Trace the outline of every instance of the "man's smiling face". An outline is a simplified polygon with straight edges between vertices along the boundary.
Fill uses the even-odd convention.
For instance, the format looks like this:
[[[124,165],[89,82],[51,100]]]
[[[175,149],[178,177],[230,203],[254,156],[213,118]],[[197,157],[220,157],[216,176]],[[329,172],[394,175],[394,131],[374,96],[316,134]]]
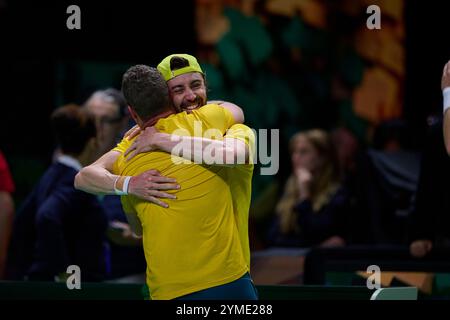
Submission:
[[[207,100],[205,82],[202,74],[197,72],[192,72],[180,75],[168,81],[167,83],[172,101],[177,112],[185,111],[189,112],[193,110],[206,104]]]

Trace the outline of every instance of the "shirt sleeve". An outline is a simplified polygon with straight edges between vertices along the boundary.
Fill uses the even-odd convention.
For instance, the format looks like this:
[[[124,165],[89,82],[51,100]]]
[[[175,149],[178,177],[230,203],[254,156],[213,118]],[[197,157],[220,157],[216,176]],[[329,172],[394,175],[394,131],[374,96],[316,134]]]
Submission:
[[[119,151],[117,152],[123,153],[128,149],[131,144],[132,140],[128,140],[128,138],[125,138],[121,140],[114,149],[111,150],[115,151]]]
[[[255,149],[255,135],[253,130],[247,126],[242,124],[234,124],[227,130],[225,135],[224,138],[228,138],[237,139],[242,141],[248,146],[250,154],[251,155],[253,156]]]
[[[231,127],[235,123],[234,118],[231,112],[227,109],[215,104],[210,104],[202,107],[196,111],[200,119],[206,123],[209,128],[214,128],[221,131],[221,132],[225,133],[227,129]]]

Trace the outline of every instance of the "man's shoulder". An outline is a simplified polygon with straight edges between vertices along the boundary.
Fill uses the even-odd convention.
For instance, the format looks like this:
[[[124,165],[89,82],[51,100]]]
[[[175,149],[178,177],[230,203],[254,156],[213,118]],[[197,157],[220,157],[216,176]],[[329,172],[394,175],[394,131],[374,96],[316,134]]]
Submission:
[[[210,103],[212,104],[207,104],[197,109],[192,111],[192,114],[196,115],[199,117],[205,117],[207,118],[216,115],[222,115],[228,111],[228,110],[221,106],[217,104],[214,104]]]
[[[112,149],[112,151],[116,151],[122,153],[124,153],[129,147],[132,143],[135,138],[134,138],[130,140],[129,139],[124,137],[116,146],[116,147]]]
[[[160,131],[173,134],[173,131],[178,129],[187,130],[191,135],[198,121],[202,122],[202,129],[216,128],[223,132],[232,122],[232,117],[231,113],[222,107],[216,104],[207,104],[189,113],[185,111],[172,115],[164,119],[162,119],[156,124],[156,128]],[[188,135],[181,133],[177,132],[178,135]]]
[[[212,111],[223,109],[223,107],[218,104],[214,103],[209,103],[197,109],[193,110],[193,112],[199,112],[203,111],[204,112],[208,110],[214,110]]]
[[[228,109],[217,104],[208,104],[198,109],[193,111],[192,113],[195,118],[200,120],[205,123],[206,127],[217,129],[224,132],[235,123],[233,115]]]
[[[217,104],[207,104],[205,105],[200,107],[196,109],[189,113],[185,111],[174,114],[165,119],[167,121],[185,119],[191,119],[189,118],[195,119],[199,117],[207,117],[209,114],[223,112],[224,108]]]
[[[226,135],[227,138],[232,138],[240,140],[246,143],[249,147],[254,148],[256,143],[256,135],[254,129],[251,128],[243,124],[234,124],[227,130]]]
[[[251,128],[244,124],[240,124],[239,123],[232,125],[227,132],[228,133],[244,134],[247,135],[255,136],[255,132],[254,129]]]

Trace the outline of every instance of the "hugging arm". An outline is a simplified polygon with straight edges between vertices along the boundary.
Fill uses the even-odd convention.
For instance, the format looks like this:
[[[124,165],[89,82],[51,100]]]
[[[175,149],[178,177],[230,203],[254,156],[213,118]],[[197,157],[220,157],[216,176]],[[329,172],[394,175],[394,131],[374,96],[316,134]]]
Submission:
[[[113,165],[120,155],[120,152],[112,150],[104,155],[92,164],[84,168],[76,175],[74,183],[75,188],[93,194],[117,194],[114,189],[123,190],[125,182],[128,177],[113,174]],[[175,195],[163,192],[167,190],[177,190],[179,188],[174,179],[161,176],[157,170],[148,170],[136,176],[129,177],[128,189],[125,191],[129,194],[148,201],[163,207],[169,206],[165,203],[158,198],[164,198],[175,199]]]

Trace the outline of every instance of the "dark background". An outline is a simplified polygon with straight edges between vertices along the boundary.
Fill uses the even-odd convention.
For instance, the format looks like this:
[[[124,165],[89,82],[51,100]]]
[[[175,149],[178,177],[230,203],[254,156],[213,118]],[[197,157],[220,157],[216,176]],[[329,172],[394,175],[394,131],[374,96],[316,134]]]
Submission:
[[[192,1],[158,1],[156,6],[140,1],[109,2],[79,1],[30,1],[17,0],[9,1],[7,7],[2,9],[0,19],[2,49],[1,68],[1,132],[2,142],[0,147],[6,155],[13,153],[23,153],[46,158],[53,147],[53,142],[47,125],[49,115],[55,107],[55,98],[56,66],[59,61],[67,61],[66,67],[70,68],[70,61],[85,60],[104,62],[111,61],[120,61],[130,64],[143,63],[154,65],[169,51],[191,52],[195,44]],[[72,4],[78,4],[81,9],[81,30],[67,30],[66,25],[67,15],[66,8]],[[76,90],[77,79],[73,78],[64,82],[64,103],[73,102],[81,103],[84,97]],[[120,87],[120,79],[117,79],[117,87]],[[169,42],[169,37],[174,40]]]
[[[8,159],[18,190],[27,190],[50,162],[54,144],[48,124],[48,116],[58,103],[83,102],[88,93],[81,91],[78,84],[80,80],[70,68],[77,68],[77,61],[86,60],[97,62],[119,61],[127,65],[141,63],[156,65],[162,57],[174,52],[196,53],[196,38],[194,26],[194,0],[172,1],[123,1],[119,2],[89,1],[46,1],[2,0],[0,4],[0,41],[1,45],[0,72],[1,113],[0,118],[0,148]],[[450,1],[406,1],[406,75],[403,117],[413,129],[411,140],[419,150],[422,146],[428,116],[433,113],[439,114],[442,109],[440,81],[443,66],[450,58],[450,30],[448,16]],[[81,30],[69,30],[65,27],[68,15],[65,10],[71,3],[81,7]],[[58,69],[62,67],[67,75],[63,82],[58,82]],[[112,80],[116,87],[120,87],[120,78]],[[63,96],[55,98],[57,92],[62,92]]]
[[[448,13],[450,9],[450,2],[442,1],[427,1],[414,0],[406,2],[406,72],[405,91],[404,118],[416,129],[414,138],[422,142],[427,116],[431,113],[442,113],[442,102],[441,81],[442,71],[446,62],[450,60],[450,27],[448,23]]]

